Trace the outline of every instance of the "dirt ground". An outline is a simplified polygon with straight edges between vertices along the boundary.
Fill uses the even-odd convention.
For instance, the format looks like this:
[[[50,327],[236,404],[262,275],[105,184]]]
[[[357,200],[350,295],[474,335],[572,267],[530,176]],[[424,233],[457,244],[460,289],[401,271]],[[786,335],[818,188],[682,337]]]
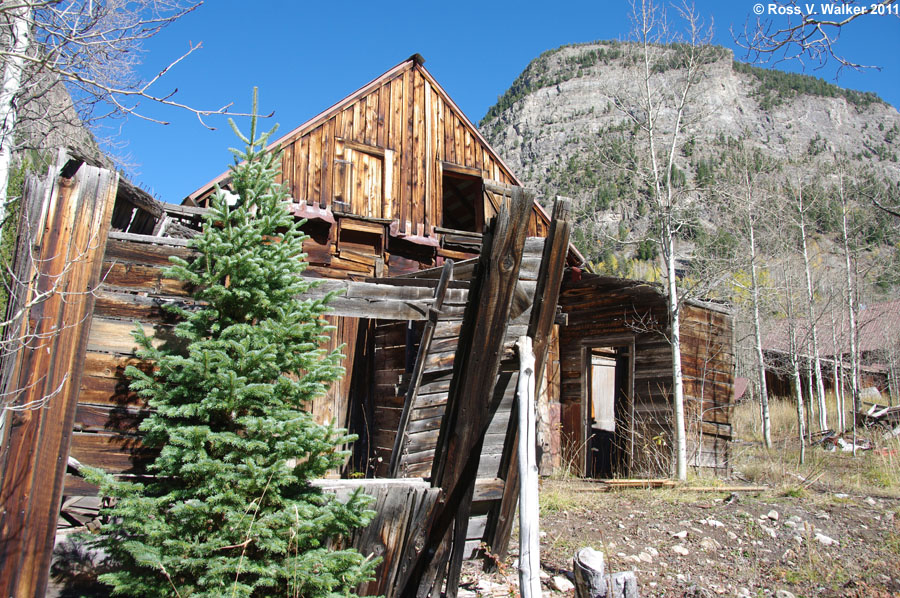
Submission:
[[[592,547],[606,554],[607,572],[635,571],[641,596],[691,596],[864,597],[900,596],[900,500],[888,494],[837,492],[813,488],[769,489],[759,492],[701,492],[670,488],[603,491],[599,483],[572,479],[541,481],[541,551],[545,596],[573,594],[559,577],[571,579],[572,557],[580,547]],[[461,596],[514,596],[517,592],[514,539],[510,557],[499,572],[487,576],[473,568],[464,571]]]

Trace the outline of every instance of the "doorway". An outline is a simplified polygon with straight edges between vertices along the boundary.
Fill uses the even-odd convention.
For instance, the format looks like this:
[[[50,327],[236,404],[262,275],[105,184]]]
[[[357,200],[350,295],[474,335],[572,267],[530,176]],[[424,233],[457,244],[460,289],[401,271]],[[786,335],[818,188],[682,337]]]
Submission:
[[[633,454],[633,431],[631,357],[631,346],[587,347],[585,356],[588,397],[585,413],[585,451],[585,476],[593,478],[606,478],[625,477],[629,475]]]

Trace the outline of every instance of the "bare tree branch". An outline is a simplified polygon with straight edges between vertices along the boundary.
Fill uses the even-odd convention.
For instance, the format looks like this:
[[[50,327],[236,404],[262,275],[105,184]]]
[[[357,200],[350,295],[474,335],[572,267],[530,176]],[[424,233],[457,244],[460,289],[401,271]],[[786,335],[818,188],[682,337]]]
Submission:
[[[856,0],[846,0],[823,4],[804,3],[797,0],[779,0],[771,2],[755,4],[755,12],[763,11],[774,16],[758,16],[754,24],[746,23],[743,31],[730,30],[736,43],[746,49],[746,58],[751,62],[797,60],[803,64],[808,61],[820,68],[832,60],[840,65],[838,72],[847,67],[854,69],[874,68],[881,69],[876,65],[863,65],[852,60],[838,50],[837,43],[843,28],[853,22],[866,17],[878,16],[883,18],[887,15],[900,16],[900,7],[897,0],[880,0],[876,2],[860,2]],[[833,14],[818,14],[814,10],[832,6]],[[778,22],[787,21],[776,26],[776,18]]]

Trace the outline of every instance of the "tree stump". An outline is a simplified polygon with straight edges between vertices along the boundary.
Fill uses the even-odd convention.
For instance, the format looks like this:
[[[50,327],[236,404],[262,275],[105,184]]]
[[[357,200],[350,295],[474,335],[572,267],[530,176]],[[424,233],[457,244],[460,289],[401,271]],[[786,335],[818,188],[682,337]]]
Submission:
[[[579,549],[575,556],[574,560],[575,598],[595,598],[607,596],[607,585],[604,579],[605,565],[603,553],[588,547]]]
[[[578,550],[573,561],[576,598],[638,598],[637,580],[633,571],[605,574],[604,554],[588,547]]]

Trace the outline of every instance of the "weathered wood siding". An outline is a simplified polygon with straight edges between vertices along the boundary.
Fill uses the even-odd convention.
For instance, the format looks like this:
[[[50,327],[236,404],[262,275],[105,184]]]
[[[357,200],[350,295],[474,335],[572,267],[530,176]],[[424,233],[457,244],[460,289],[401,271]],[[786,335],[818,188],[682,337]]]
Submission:
[[[632,473],[667,473],[670,466],[672,411],[671,405],[672,367],[671,347],[665,335],[669,328],[665,299],[654,287],[637,282],[585,274],[582,280],[564,282],[559,304],[568,317],[568,325],[560,328],[559,400],[562,462],[583,472],[586,441],[584,422],[589,392],[587,388],[585,348],[634,344],[633,370],[634,450]],[[719,310],[689,304],[684,306],[681,333],[689,460],[692,465],[727,469],[727,443],[731,435],[730,421],[734,371],[732,318]]]
[[[166,304],[190,304],[189,288],[183,282],[168,278],[162,273],[170,254],[189,259],[192,253],[175,239],[167,246],[164,239],[147,237],[155,243],[109,239],[103,261],[101,282],[94,294],[96,298],[87,346],[70,454],[84,464],[101,467],[113,473],[142,473],[149,456],[139,442],[138,425],[147,413],[145,406],[129,388],[123,371],[127,365],[140,363],[135,356],[136,344],[133,336],[135,321],[139,321],[147,333],[153,335],[155,343],[178,342],[173,335],[174,319],[162,306]],[[358,377],[367,375],[364,356],[356,353],[360,349],[357,336],[361,323],[359,318],[328,315],[325,319],[335,327],[325,348],[330,350],[342,346],[347,374],[331,386],[326,394],[313,402],[311,410],[319,422],[331,422],[344,427],[349,426],[351,386],[364,383]],[[77,485],[77,481],[70,477],[71,484]],[[359,360],[360,368],[352,367]]]
[[[443,171],[506,185],[520,184],[426,69],[411,58],[272,144],[282,149],[282,183],[288,188],[297,214],[311,219],[310,230],[314,238],[306,244],[312,269],[326,277],[397,275],[436,265],[435,258],[448,257],[456,259],[468,257],[452,247],[435,228],[443,226]],[[536,207],[529,221],[528,236],[547,236],[548,216]],[[484,205],[470,208],[483,214],[485,220],[497,214],[497,200],[488,192],[478,199]],[[190,202],[205,206],[214,188],[211,183],[189,196]],[[227,174],[213,182],[228,187]]]
[[[88,329],[96,297],[91,293],[100,279],[103,250],[118,183],[118,174],[71,160],[62,152],[44,180],[31,177],[26,182],[13,270],[18,284],[13,287],[8,308],[9,323],[4,332],[2,368],[3,424],[0,430],[0,590],[3,596],[28,597],[42,595],[47,587],[51,551],[56,533],[56,520],[64,490],[66,463],[77,405],[77,391],[83,372],[82,364],[88,340]]]
[[[696,466],[712,468],[725,473],[728,469],[728,442],[731,438],[731,414],[734,391],[734,373],[735,369],[733,320],[731,316],[720,311],[691,304],[683,306],[681,329],[682,349],[681,353],[687,421],[694,424],[687,430],[689,463]]]

